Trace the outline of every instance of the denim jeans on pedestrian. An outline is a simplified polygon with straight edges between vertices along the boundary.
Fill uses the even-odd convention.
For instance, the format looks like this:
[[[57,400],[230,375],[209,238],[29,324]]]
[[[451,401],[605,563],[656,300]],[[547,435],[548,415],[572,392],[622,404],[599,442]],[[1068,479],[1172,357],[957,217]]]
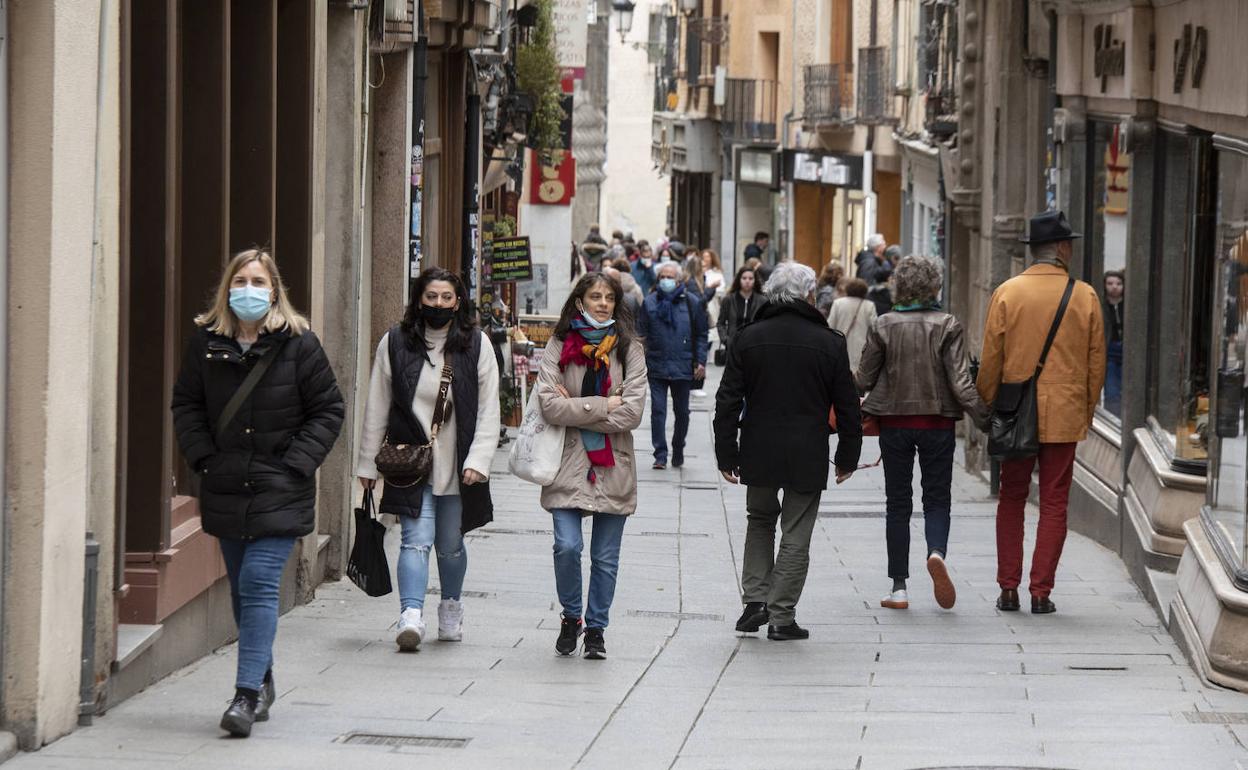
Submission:
[[[218,539],[230,584],[233,611],[239,634],[236,688],[260,690],[266,673],[273,664],[272,650],[278,624],[280,583],[283,569],[295,542],[295,537],[269,537],[252,540]]]
[[[442,599],[460,599],[467,568],[467,555],[461,530],[462,514],[462,501],[459,495],[438,496],[433,494],[431,485],[426,485],[423,493],[420,517],[401,516],[402,540],[397,569],[398,586],[402,611],[409,609],[423,609],[429,577],[429,549],[436,547],[439,579]]]
[[[582,578],[581,555],[583,548],[582,520],[592,517],[591,568],[588,596],[588,611],[583,615],[586,628],[605,629],[608,625],[610,609],[615,592],[622,536],[627,516],[607,513],[586,514],[577,509],[556,509],[552,511],[554,527],[554,564],[557,592],[565,617],[582,618]]]
[[[668,447],[666,439],[666,428],[668,393],[670,388],[673,405],[674,417],[674,431],[672,441],[673,450],[682,451],[685,445],[689,426],[690,414],[690,394],[692,387],[692,380],[669,380],[653,378],[649,379],[651,399],[651,431],[655,462],[666,463],[668,458]]]
[[[879,442],[883,459],[886,497],[886,533],[889,578],[906,580],[909,576],[910,521],[913,509],[913,470],[916,451],[919,459],[927,552],[939,551],[943,555],[947,554],[950,528],[952,471],[956,442],[955,431],[951,429],[881,428]]]

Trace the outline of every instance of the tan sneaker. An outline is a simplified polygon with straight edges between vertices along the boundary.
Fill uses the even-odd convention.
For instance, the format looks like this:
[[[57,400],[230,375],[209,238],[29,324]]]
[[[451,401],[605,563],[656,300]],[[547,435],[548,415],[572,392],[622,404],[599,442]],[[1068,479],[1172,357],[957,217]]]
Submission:
[[[927,567],[933,582],[934,595],[937,603],[942,609],[949,609],[953,607],[956,601],[956,590],[948,572],[944,559],[938,553],[934,553],[927,559]]]

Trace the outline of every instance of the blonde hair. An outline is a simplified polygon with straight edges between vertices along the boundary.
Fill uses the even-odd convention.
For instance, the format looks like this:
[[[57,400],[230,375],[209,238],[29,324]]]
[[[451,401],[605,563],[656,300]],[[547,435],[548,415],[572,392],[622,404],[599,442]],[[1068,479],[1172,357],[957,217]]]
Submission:
[[[272,332],[287,329],[293,337],[310,328],[307,319],[295,310],[289,299],[287,289],[281,277],[275,260],[265,249],[254,248],[242,251],[234,255],[224,269],[212,303],[208,309],[194,319],[196,324],[214,333],[233,338],[239,331],[239,321],[229,306],[229,297],[232,280],[242,268],[253,262],[259,262],[268,273],[273,284],[272,291],[276,299],[260,324],[261,332]]]
[[[722,264],[719,255],[713,250],[708,248],[703,250],[702,254],[705,256],[709,256],[711,260],[711,268],[723,271],[722,270]]]

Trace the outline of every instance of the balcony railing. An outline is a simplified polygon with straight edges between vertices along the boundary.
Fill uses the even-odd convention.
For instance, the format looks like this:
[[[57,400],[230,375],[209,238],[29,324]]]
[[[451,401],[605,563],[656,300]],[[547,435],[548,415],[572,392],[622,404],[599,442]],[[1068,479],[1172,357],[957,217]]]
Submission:
[[[861,47],[858,52],[857,122],[867,124],[881,124],[893,122],[896,118],[894,106],[895,90],[891,79],[888,56],[889,50],[886,46]]]
[[[721,117],[721,131],[725,140],[739,142],[775,142],[777,137],[776,113],[777,109],[777,81],[727,78],[725,82],[725,97]]]
[[[852,74],[846,65],[838,63],[806,65],[804,75],[804,100],[805,124],[813,126],[841,125],[852,122]]]
[[[926,95],[925,114],[925,128],[932,135],[944,138],[952,135],[957,129],[957,105],[956,94],[951,91],[946,92],[930,92]]]

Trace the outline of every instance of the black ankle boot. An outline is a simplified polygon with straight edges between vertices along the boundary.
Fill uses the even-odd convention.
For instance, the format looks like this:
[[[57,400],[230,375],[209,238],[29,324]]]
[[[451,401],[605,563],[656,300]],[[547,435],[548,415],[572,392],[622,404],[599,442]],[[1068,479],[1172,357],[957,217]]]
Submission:
[[[257,692],[238,688],[232,702],[223,715],[220,724],[221,728],[236,737],[250,737],[252,726],[256,719]]]
[[[271,670],[266,675],[258,694],[255,712],[255,721],[259,722],[268,721],[270,709],[276,699],[275,686]]]

